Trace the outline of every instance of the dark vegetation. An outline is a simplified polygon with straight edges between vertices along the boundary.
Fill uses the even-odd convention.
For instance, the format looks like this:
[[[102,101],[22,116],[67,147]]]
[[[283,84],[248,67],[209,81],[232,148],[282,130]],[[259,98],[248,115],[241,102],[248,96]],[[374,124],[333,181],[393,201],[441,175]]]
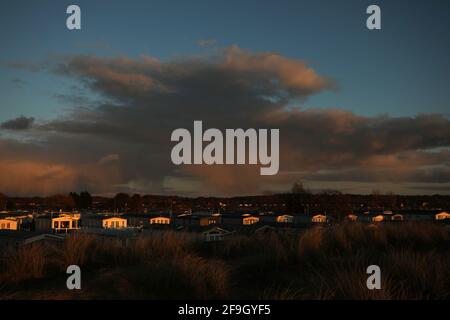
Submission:
[[[47,243],[35,244],[7,250],[1,253],[0,274],[0,299],[218,299],[222,298],[245,299],[450,299],[450,231],[448,227],[434,224],[417,224],[411,223],[371,226],[356,223],[339,225],[329,228],[312,228],[300,234],[284,234],[236,235],[225,241],[206,244],[194,235],[180,232],[167,231],[125,240],[73,234],[62,243]],[[66,290],[66,267],[72,264],[80,265],[82,272],[82,290]],[[370,291],[366,286],[366,267],[372,264],[380,265],[382,273],[382,289]]]

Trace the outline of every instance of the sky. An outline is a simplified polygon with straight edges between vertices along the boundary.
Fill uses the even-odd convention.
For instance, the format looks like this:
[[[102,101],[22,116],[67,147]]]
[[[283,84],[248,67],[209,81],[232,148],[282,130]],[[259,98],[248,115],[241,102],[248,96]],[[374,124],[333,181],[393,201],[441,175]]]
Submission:
[[[375,190],[408,194],[450,193],[450,125],[449,121],[450,81],[450,2],[442,0],[421,1],[366,1],[362,0],[326,1],[59,1],[10,1],[0,0],[0,192],[13,195],[44,195],[85,189],[98,194],[111,194],[116,192],[197,195],[227,195],[287,191],[295,181],[301,181],[312,190],[335,189],[352,193],[369,193]],[[177,127],[191,128],[194,117],[218,128],[278,127],[281,134],[281,172],[275,177],[260,177],[255,166],[174,166],[170,161],[170,132]],[[65,23],[69,4],[80,5],[82,17],[82,30],[67,30]],[[372,3],[381,7],[382,30],[368,30],[366,9]]]

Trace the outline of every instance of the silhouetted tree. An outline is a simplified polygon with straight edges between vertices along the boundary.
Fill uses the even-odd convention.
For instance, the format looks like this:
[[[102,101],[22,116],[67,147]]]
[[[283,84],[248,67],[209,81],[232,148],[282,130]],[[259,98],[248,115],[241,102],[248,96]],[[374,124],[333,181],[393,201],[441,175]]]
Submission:
[[[326,190],[318,195],[319,199],[319,206],[322,211],[327,214],[331,216],[338,221],[342,221],[346,215],[352,212],[351,200],[351,196],[343,194],[339,191],[335,190]]]
[[[11,200],[12,199],[7,199],[6,202],[6,210],[16,210],[17,207],[15,201]]]
[[[292,193],[297,194],[306,194],[310,193],[309,191],[304,188],[303,183],[299,182],[295,182],[292,187],[291,190]]]
[[[130,200],[129,207],[131,211],[136,212],[142,212],[142,208],[143,200],[139,194],[134,194],[131,198]]]
[[[373,190],[370,196],[370,204],[372,208],[377,208],[382,206],[382,203],[381,194],[379,190]]]
[[[385,202],[385,206],[391,209],[392,210],[397,208],[397,195],[391,192],[390,192],[386,194],[385,198],[386,198]]]
[[[71,192],[69,195],[72,197],[75,202],[76,207],[79,209],[87,209],[91,207],[92,205],[92,198],[90,194],[86,191],[84,191],[79,194],[75,192]]]
[[[7,197],[4,195],[0,193],[0,210],[4,210],[6,209],[7,201]]]
[[[78,193],[74,192],[70,192],[69,195],[74,200],[75,204],[76,207],[79,208],[80,202],[80,197]]]
[[[89,192],[85,191],[84,191],[80,193],[80,208],[84,209],[88,209],[88,208],[92,207],[92,197]]]
[[[125,211],[128,207],[130,199],[130,197],[128,194],[124,193],[118,193],[113,199],[113,206],[114,210]]]

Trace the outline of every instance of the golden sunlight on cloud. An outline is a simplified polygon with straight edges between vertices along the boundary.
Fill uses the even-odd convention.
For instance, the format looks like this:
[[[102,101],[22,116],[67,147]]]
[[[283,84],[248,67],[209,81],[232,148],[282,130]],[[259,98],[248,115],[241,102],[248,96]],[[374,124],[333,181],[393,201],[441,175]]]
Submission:
[[[118,179],[119,173],[113,168],[103,169],[96,165],[77,165],[51,164],[26,160],[22,161],[0,161],[0,190],[9,190],[10,193],[17,195],[48,195],[60,193],[64,193],[79,189],[81,186],[85,188],[95,188],[99,190],[103,187],[109,187],[109,185]]]

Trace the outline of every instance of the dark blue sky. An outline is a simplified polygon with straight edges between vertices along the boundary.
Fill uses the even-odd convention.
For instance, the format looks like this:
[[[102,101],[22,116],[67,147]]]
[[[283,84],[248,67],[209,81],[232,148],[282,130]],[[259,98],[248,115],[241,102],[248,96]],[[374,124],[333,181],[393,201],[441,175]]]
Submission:
[[[195,0],[191,1],[111,0],[0,0],[0,191],[10,195],[51,194],[86,189],[96,194],[112,194],[116,192],[194,195],[239,195],[290,190],[293,182],[300,181],[313,190],[334,189],[354,193],[369,193],[374,190],[410,194],[450,193],[450,1],[446,0],[302,0],[291,1],[243,0],[235,1]],[[189,126],[198,119],[218,128],[280,128],[280,173],[274,176],[261,177],[254,166],[177,167],[170,160],[170,132],[176,128]],[[66,8],[71,4],[80,5],[82,14],[82,29],[71,31],[66,28]],[[371,3],[381,6],[382,30],[368,30],[366,9]]]
[[[197,41],[203,39],[215,39],[219,48],[234,44],[253,51],[274,51],[288,57],[306,60],[318,73],[335,79],[340,87],[338,91],[324,92],[312,97],[304,103],[305,107],[346,109],[362,115],[373,115],[384,113],[395,115],[409,115],[434,112],[448,114],[450,97],[450,2],[445,0],[423,1],[348,1],[115,1],[58,1],[54,0],[32,1],[0,1],[0,61],[4,64],[13,61],[36,63],[63,54],[94,53],[100,55],[124,55],[135,57],[146,54],[165,60],[181,55],[198,53],[207,50],[197,45]],[[43,119],[60,115],[66,107],[54,96],[71,92],[73,83],[69,80],[44,72],[32,73],[22,70],[3,68],[0,74],[1,96],[0,120],[6,120],[23,114]],[[72,3],[80,5],[82,12],[82,31],[68,31],[65,26],[65,8]],[[377,3],[382,8],[382,31],[368,31],[365,26],[367,5]]]

